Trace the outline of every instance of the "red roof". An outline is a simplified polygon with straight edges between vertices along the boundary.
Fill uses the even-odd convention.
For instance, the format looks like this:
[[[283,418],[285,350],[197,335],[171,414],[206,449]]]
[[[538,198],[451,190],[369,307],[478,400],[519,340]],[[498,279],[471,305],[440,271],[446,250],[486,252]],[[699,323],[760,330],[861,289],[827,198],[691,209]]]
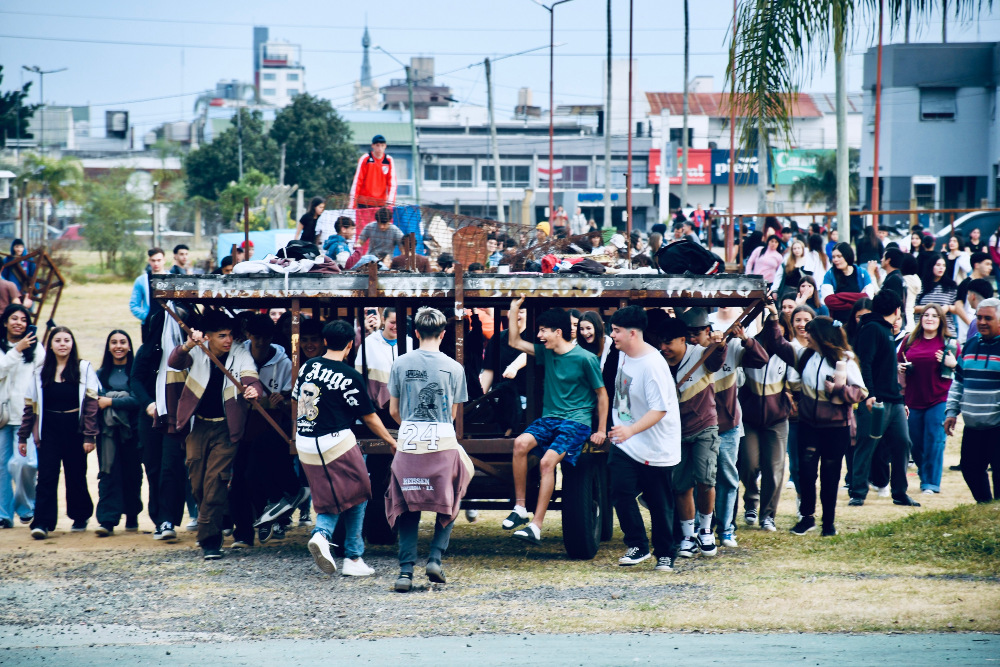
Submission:
[[[690,114],[696,116],[729,117],[729,93],[689,93]],[[683,93],[663,92],[665,93],[646,92],[651,115],[659,115],[665,107],[671,115],[683,115]],[[822,117],[823,114],[814,102],[809,94],[802,93],[795,96],[792,106],[792,116],[797,118],[814,117]]]

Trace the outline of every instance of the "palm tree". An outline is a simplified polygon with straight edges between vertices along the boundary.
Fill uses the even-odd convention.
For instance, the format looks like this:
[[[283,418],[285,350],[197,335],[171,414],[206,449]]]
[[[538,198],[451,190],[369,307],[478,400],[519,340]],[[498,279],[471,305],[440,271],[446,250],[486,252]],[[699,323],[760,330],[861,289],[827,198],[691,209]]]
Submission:
[[[55,209],[60,203],[68,201],[77,201],[81,199],[84,173],[83,168],[78,160],[67,156],[56,158],[33,154],[27,154],[16,179],[19,191],[26,197],[35,194],[39,194],[51,203],[53,218],[55,214]],[[47,236],[43,233],[43,239]]]
[[[727,76],[735,83],[736,95],[732,101],[738,115],[747,119],[740,132],[745,148],[752,149],[753,129],[773,125],[786,139],[790,138],[792,108],[795,102],[793,91],[798,90],[816,66],[823,66],[832,45],[835,59],[838,149],[837,177],[840,196],[837,206],[839,228],[843,238],[849,238],[849,173],[846,140],[846,87],[845,64],[849,28],[858,17],[863,25],[875,26],[882,5],[881,0],[744,0],[737,13],[735,43],[731,44],[734,55],[727,69]],[[932,10],[944,0],[887,0],[886,15],[892,28],[910,20],[927,23]],[[976,18],[984,8],[991,8],[994,0],[953,0],[953,13],[967,21]]]
[[[837,177],[837,156],[832,153],[825,153],[817,157],[815,165],[815,174],[801,177],[792,184],[789,190],[790,199],[801,198],[804,203],[811,205],[820,203],[826,206],[827,210],[833,210],[837,205],[838,196]],[[850,203],[856,203],[858,196],[858,172],[853,171],[849,180],[848,194]],[[860,151],[856,149],[850,149],[850,162],[856,166]]]

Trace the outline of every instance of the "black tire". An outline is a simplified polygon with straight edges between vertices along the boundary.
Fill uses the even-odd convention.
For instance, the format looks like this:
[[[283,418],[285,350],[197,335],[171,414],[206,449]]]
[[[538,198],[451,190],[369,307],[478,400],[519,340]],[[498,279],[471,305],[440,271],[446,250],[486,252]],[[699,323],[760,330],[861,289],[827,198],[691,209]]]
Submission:
[[[601,531],[601,477],[605,472],[597,459],[597,455],[585,454],[578,459],[576,466],[562,465],[562,517],[563,539],[567,554],[571,559],[590,560],[596,555],[600,543]]]
[[[613,536],[614,522],[614,511],[610,485],[610,470],[607,464],[607,456],[603,456],[603,461],[599,464],[600,470],[601,490],[600,539],[602,543],[611,540]]]
[[[385,515],[385,504],[384,497],[388,488],[391,462],[391,457],[373,455],[368,457],[367,464],[369,472],[372,490],[372,498],[367,505],[364,522],[364,532],[367,543],[377,545],[391,545],[396,543],[396,534],[389,525]]]

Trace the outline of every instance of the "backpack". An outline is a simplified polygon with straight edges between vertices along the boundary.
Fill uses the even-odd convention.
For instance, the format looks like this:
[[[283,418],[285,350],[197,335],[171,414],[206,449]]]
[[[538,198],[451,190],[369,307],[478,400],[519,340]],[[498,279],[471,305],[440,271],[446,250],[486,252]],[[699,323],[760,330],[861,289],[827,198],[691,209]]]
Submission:
[[[719,256],[690,239],[682,239],[660,248],[655,257],[658,266],[661,271],[668,274],[684,274],[688,272],[701,275],[709,275],[725,273],[725,267]]]
[[[287,259],[298,260],[304,259],[315,260],[321,253],[318,246],[314,243],[293,239],[286,244],[286,246],[280,249],[276,253],[278,257]]]

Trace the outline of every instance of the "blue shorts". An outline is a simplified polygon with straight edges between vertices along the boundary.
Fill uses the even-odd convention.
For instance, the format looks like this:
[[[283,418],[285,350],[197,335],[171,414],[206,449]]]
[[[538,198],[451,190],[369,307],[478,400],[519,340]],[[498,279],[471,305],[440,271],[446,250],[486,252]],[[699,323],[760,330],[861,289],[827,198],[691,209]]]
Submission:
[[[574,466],[582,450],[583,445],[592,433],[590,426],[573,421],[554,417],[543,417],[534,421],[523,431],[533,436],[538,444],[530,453],[540,457],[550,450],[565,456],[564,461]]]

